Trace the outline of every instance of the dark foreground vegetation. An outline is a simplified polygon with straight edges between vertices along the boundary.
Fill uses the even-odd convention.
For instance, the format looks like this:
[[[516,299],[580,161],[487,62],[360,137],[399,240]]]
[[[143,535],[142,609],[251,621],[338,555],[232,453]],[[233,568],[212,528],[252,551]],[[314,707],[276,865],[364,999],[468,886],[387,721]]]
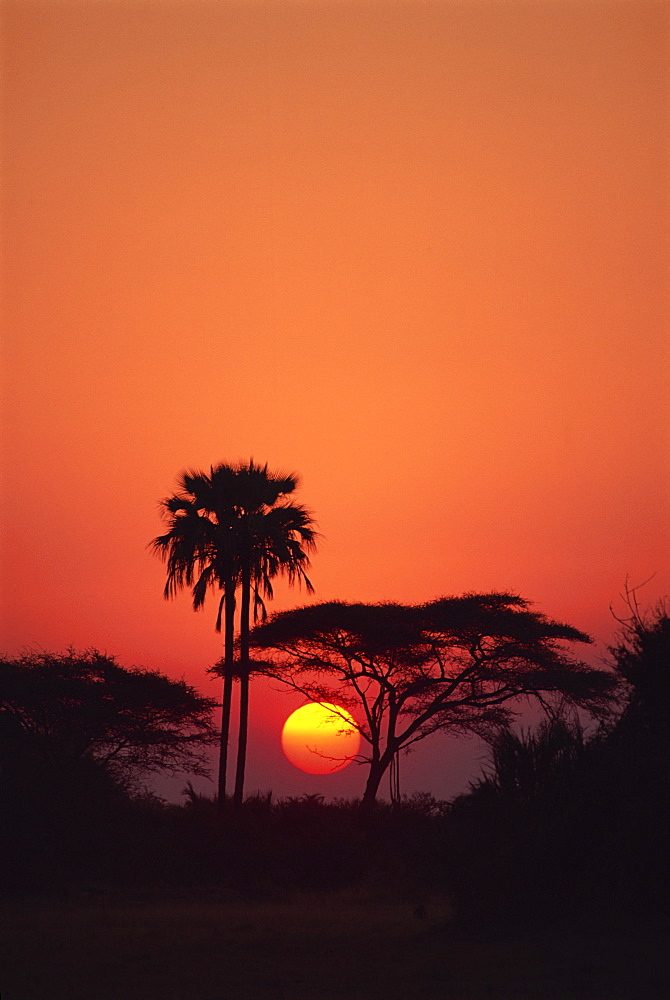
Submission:
[[[3,1000],[57,998],[215,1000],[226,998],[450,998],[518,997],[615,1000],[667,996],[670,983],[665,958],[669,926],[670,700],[668,696],[670,620],[663,609],[651,618],[631,617],[611,654],[624,686],[618,716],[587,736],[574,718],[557,715],[529,734],[502,728],[492,742],[490,766],[468,793],[447,804],[423,794],[363,811],[357,802],[326,803],[314,795],[274,802],[270,795],[247,798],[242,807],[223,809],[189,789],[182,805],[170,805],[138,791],[93,755],[67,771],[36,765],[6,711],[2,741],[0,867],[2,879],[0,989]]]
[[[584,757],[568,754],[553,777],[530,774],[545,785],[533,802],[525,784],[511,792],[501,771],[449,806],[422,795],[365,813],[354,803],[327,804],[309,797],[274,803],[268,798],[247,799],[243,809],[222,816],[214,804],[191,793],[183,806],[106,797],[46,815],[25,812],[22,827],[6,824],[3,860],[4,900],[0,908],[0,988],[4,1000],[155,998],[166,1000],[347,1000],[351,998],[450,998],[526,997],[583,1000],[666,996],[669,983],[665,958],[668,930],[667,844],[659,828],[657,788],[640,781],[633,764],[598,788],[617,751],[604,743]],[[537,741],[560,741],[567,735],[549,728]],[[516,745],[522,759],[538,745],[525,740]]]

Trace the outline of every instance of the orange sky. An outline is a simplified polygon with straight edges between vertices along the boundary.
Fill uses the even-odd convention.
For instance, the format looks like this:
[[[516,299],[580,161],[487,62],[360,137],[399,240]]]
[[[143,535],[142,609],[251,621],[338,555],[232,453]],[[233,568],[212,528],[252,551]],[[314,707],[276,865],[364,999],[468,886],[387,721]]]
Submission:
[[[214,690],[203,670],[221,655],[212,606],[194,615],[187,599],[163,602],[164,569],[145,547],[161,528],[156,507],[181,469],[250,458],[302,474],[301,500],[313,510],[325,539],[312,569],[317,599],[418,601],[465,590],[512,589],[537,602],[537,608],[597,635],[600,655],[613,630],[609,609],[624,585],[657,574],[641,595],[646,604],[668,591],[670,468],[668,4],[655,2],[383,0],[137,1],[5,0],[2,11],[4,48],[3,631],[0,652],[90,645]],[[318,788],[277,756],[280,727],[296,701],[256,684],[248,785],[287,793]],[[407,785],[448,793],[467,770],[463,748],[437,753],[436,745],[409,758]],[[334,795],[359,792],[363,776],[351,767],[317,789]],[[280,589],[276,608],[302,603],[302,596]]]

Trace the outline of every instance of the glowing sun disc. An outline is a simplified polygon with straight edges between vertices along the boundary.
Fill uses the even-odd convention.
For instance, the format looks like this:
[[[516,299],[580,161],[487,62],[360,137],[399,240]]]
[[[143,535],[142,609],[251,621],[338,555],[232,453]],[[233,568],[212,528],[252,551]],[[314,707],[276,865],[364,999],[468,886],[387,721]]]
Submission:
[[[285,722],[281,737],[282,749],[287,759],[295,766],[308,773],[317,774],[335,773],[346,767],[358,752],[360,744],[360,735],[350,714],[345,709],[333,704],[324,702],[306,704],[292,713]]]

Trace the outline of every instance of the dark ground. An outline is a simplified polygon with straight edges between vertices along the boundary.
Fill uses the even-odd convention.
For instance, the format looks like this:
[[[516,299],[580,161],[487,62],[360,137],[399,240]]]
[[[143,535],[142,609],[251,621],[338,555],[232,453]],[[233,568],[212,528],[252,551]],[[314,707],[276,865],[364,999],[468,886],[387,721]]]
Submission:
[[[477,936],[458,933],[451,927],[449,905],[439,899],[402,901],[360,891],[301,894],[290,899],[258,902],[200,894],[161,900],[123,898],[110,894],[46,901],[5,904],[0,911],[0,989],[2,1000],[263,1000],[489,1000],[493,998],[533,998],[537,1000],[650,1000],[670,995],[667,957],[670,926],[665,920],[625,927],[624,920],[575,921],[573,925]]]

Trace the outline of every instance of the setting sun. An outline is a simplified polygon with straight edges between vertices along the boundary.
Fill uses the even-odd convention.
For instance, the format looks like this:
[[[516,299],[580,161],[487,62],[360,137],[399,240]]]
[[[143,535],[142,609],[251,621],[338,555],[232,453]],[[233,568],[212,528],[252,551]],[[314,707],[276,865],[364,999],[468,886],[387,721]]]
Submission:
[[[147,544],[164,531],[159,504],[179,490],[179,473],[252,461],[301,479],[289,502],[305,506],[320,541],[308,573],[316,601],[421,604],[448,595],[510,591],[595,638],[588,660],[598,665],[611,643],[623,585],[647,582],[640,599],[651,608],[670,591],[668,289],[668,20],[665,0],[605,2],[468,0],[313,0],[199,0],[8,0],[0,5],[2,28],[2,354],[0,378],[3,489],[0,496],[0,654],[94,648],[185,682],[222,702],[220,678],[205,673],[225,652],[216,625],[216,586],[196,614],[187,592],[165,601],[166,569]],[[260,671],[251,679],[244,778],[248,790],[271,788],[278,797],[301,794],[306,780],[279,752],[278,737],[293,704],[278,698],[274,682]],[[436,738],[402,760],[403,793],[425,790],[446,799],[465,790],[479,767],[475,742]],[[266,611],[285,611],[313,599],[279,575]],[[329,793],[360,795],[361,768],[339,768]],[[230,766],[236,765],[237,701],[231,716]],[[179,797],[185,779],[176,776],[160,793]]]
[[[281,738],[282,749],[287,759],[298,768],[311,774],[328,774],[337,772],[346,767],[357,753],[360,745],[360,736],[352,716],[342,707],[328,703],[309,703],[294,711],[285,722]]]

